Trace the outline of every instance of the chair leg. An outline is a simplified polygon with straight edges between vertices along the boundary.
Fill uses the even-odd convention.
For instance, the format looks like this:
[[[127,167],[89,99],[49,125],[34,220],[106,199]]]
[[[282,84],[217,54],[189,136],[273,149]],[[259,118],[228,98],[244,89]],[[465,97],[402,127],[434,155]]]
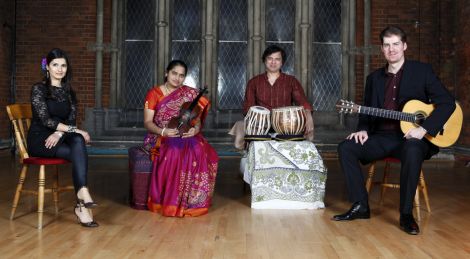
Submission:
[[[414,201],[414,206],[416,210],[416,216],[418,221],[422,220],[421,219],[420,214],[420,205],[419,190],[419,186],[416,190]]]
[[[16,210],[21,194],[21,193],[26,176],[29,165],[23,165],[20,175],[18,183],[13,201],[10,217],[10,220],[13,220]]]
[[[368,172],[368,176],[366,182],[366,189],[369,194],[372,185],[372,181],[375,173],[375,162],[372,162],[370,166],[369,167]]]
[[[387,187],[384,185],[388,183],[388,181],[390,165],[388,162],[385,162],[383,176],[381,189],[379,205],[380,204],[381,207],[383,204],[383,200],[385,192]]]
[[[42,229],[43,216],[44,200],[45,180],[45,165],[41,165],[39,170],[38,189],[38,229]]]
[[[427,190],[427,186],[424,179],[424,175],[422,169],[421,171],[419,181],[419,187],[423,193],[423,197],[426,204],[427,211],[430,213],[431,211],[429,200],[429,198]]]
[[[55,212],[56,216],[58,215],[59,211],[58,205],[59,199],[59,178],[58,171],[58,167],[56,164],[55,168],[54,173],[53,190],[52,188],[53,199],[55,207]]]

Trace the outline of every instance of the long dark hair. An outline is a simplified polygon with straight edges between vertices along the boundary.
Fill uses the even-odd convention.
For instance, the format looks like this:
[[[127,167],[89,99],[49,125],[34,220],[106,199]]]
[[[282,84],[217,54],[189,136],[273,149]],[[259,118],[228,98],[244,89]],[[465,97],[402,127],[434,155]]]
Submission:
[[[178,66],[182,66],[185,70],[184,75],[185,73],[185,77],[186,76],[188,69],[186,63],[180,60],[172,60],[168,65],[166,69],[166,73],[170,73],[168,72],[174,68],[174,67]],[[167,76],[165,76],[164,81],[165,82],[167,82]]]
[[[71,89],[72,71],[72,67],[70,61],[66,52],[58,48],[53,48],[55,49],[50,50],[47,55],[46,58],[47,65],[49,65],[52,61],[53,60],[59,58],[64,58],[66,62],[67,66],[67,69],[66,74],[63,79],[62,77],[61,83],[61,87],[63,87],[69,94],[69,100],[74,103],[76,102],[76,97],[74,92],[72,88]],[[50,76],[48,71],[46,71],[43,81],[44,81],[46,86],[48,86],[49,92],[50,95],[52,85],[51,84]]]

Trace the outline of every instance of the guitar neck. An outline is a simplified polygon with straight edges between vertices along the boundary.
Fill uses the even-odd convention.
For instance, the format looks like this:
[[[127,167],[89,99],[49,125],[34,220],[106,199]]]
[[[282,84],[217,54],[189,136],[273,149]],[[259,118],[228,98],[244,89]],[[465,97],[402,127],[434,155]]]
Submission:
[[[417,118],[415,114],[402,112],[377,108],[363,106],[359,106],[359,108],[358,113],[363,114],[379,117],[396,120],[411,122],[415,122]]]

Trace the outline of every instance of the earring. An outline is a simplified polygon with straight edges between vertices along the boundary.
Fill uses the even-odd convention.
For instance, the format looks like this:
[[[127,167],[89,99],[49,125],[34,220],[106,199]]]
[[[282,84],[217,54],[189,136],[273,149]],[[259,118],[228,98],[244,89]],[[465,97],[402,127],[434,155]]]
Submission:
[[[50,75],[49,76],[49,71],[47,69],[46,74],[46,78],[49,79]]]

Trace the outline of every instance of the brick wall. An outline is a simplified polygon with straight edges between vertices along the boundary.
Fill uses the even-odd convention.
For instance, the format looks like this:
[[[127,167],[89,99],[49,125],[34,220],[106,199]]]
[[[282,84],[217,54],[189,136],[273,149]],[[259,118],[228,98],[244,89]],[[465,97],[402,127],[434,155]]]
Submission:
[[[96,0],[66,1],[51,1],[17,0],[17,48],[16,52],[17,72],[17,102],[30,102],[30,91],[32,84],[41,80],[40,66],[42,57],[46,55],[49,50],[56,47],[63,49],[68,53],[73,70],[72,88],[76,91],[79,102],[78,117],[79,124],[84,118],[84,107],[94,107],[95,98],[94,94],[95,76],[95,53],[88,48],[96,41]],[[104,43],[109,42],[110,38],[111,0],[105,0],[104,26]],[[109,55],[104,53],[103,72],[103,93],[107,93],[109,89]],[[103,98],[102,102],[105,107],[108,103],[107,98]]]
[[[468,5],[468,1],[464,0],[457,1],[456,14],[456,18],[458,26],[456,26],[455,47],[455,55],[456,65],[455,70],[456,80],[455,91],[464,113],[464,124],[459,142],[463,146],[470,147],[470,18],[470,6]]]
[[[10,78],[11,73],[10,62],[12,51],[12,35],[14,32],[14,2],[7,0],[1,0],[0,3],[0,64],[0,126],[0,140],[8,138],[9,136],[8,118],[6,114],[5,106],[9,103],[10,95]]]
[[[434,1],[419,1],[415,0],[405,1],[371,1],[371,37],[370,44],[374,45],[376,49],[380,46],[379,34],[386,26],[393,25],[397,25],[406,31],[408,48],[405,55],[409,59],[413,59],[431,63],[438,74],[440,69],[439,64],[439,51],[440,47],[438,40],[440,19],[438,14],[440,10],[439,5]],[[363,74],[363,56],[356,56],[356,102],[362,102],[365,77]],[[364,8],[363,1],[357,1],[356,12],[357,12],[356,43],[358,47],[364,47],[364,22],[363,18]],[[378,68],[383,66],[386,62],[383,56],[380,52],[375,52],[371,59],[370,66],[371,72]]]

